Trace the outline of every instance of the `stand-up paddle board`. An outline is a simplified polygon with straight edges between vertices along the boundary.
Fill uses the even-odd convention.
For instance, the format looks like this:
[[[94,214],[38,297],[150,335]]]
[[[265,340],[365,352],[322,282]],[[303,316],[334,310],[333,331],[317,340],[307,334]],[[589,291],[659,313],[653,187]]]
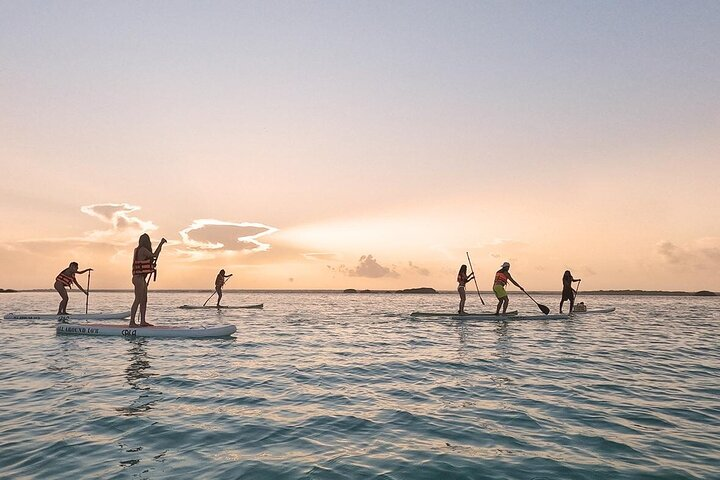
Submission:
[[[613,307],[609,307],[611,308],[593,309],[585,311],[574,311],[573,310],[572,315],[581,314],[587,314],[606,313],[610,313],[615,311],[616,309]]]
[[[123,319],[129,317],[131,313],[129,310],[125,312],[109,313],[72,314],[63,315],[51,314],[27,313],[11,313],[4,315],[5,320],[17,319],[15,320],[54,320],[58,321],[79,320],[102,320]]]
[[[151,337],[176,338],[200,338],[223,337],[231,335],[236,332],[236,327],[232,325],[198,326],[194,327],[154,326],[150,327],[130,327],[125,324],[114,325],[108,324],[75,324],[59,323],[56,328],[56,334],[69,334],[95,336]]]
[[[240,306],[221,306],[211,305],[205,306],[183,305],[177,308],[186,309],[216,309],[214,310],[221,309],[263,309],[265,304],[261,304],[257,304]]]
[[[490,315],[456,315],[449,317],[454,320],[532,320],[557,320],[570,318],[570,315],[566,314],[533,315]]]
[[[465,317],[473,318],[496,317],[495,313],[470,313],[461,315],[455,312],[447,312],[443,313],[435,312],[412,312],[409,316],[416,317],[438,317],[467,318]],[[509,311],[504,314],[504,316],[511,316],[519,314],[516,310],[512,311]]]

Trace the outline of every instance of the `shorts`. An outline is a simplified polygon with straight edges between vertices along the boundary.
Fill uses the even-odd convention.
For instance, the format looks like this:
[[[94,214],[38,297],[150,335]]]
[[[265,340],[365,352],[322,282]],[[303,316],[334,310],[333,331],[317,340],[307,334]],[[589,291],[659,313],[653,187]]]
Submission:
[[[574,301],[575,296],[573,290],[568,288],[564,288],[562,292],[562,296],[561,301],[564,301],[569,300]]]
[[[504,298],[508,296],[503,285],[497,284],[493,286],[493,290],[496,296],[499,300]]]

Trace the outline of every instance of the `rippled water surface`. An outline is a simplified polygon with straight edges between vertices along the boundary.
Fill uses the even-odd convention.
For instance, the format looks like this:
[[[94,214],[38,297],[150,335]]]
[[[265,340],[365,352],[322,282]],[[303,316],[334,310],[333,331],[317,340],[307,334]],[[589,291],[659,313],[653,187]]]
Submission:
[[[56,335],[53,321],[2,320],[0,357],[0,478],[192,478],[309,479],[647,479],[720,478],[720,300],[711,298],[643,297],[584,297],[590,307],[615,306],[617,312],[553,321],[418,321],[408,315],[415,310],[457,309],[454,295],[227,293],[225,304],[266,303],[264,311],[186,311],[175,308],[184,303],[203,303],[206,293],[151,293],[149,320],[159,324],[235,324],[239,331],[231,338],[198,340],[98,338]],[[1,313],[37,311],[52,313],[58,302],[53,293],[0,294]],[[132,293],[94,293],[90,305],[97,311],[127,310]],[[538,311],[526,298],[512,296],[510,305],[528,314]],[[70,311],[84,311],[84,296],[71,295]],[[558,298],[539,296],[535,299],[556,309]]]

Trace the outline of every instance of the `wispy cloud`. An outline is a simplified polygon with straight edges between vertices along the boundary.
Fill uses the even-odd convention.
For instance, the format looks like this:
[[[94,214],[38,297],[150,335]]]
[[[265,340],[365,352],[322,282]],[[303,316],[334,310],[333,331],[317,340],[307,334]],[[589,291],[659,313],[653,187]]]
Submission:
[[[666,263],[674,266],[687,267],[700,270],[720,268],[720,237],[705,237],[694,241],[685,245],[678,245],[669,241],[661,241],[656,244],[656,253],[663,258]]]
[[[338,270],[352,277],[379,278],[385,277],[392,278],[396,278],[400,275],[393,269],[380,265],[374,257],[371,254],[360,256],[358,265],[356,267],[349,269],[343,265]]]
[[[186,250],[179,252],[195,260],[200,260],[214,257],[219,254],[253,253],[266,251],[270,249],[270,244],[262,242],[258,238],[277,232],[277,228],[259,223],[244,222],[238,223],[212,219],[197,219],[191,225],[179,232],[179,233]]]
[[[94,217],[111,226],[104,230],[94,230],[87,233],[86,239],[91,241],[96,240],[106,240],[112,237],[119,237],[123,240],[128,240],[137,236],[142,233],[153,231],[159,228],[150,220],[143,220],[133,213],[141,209],[140,207],[126,203],[100,203],[92,205],[87,205],[80,207],[80,211],[87,215]]]
[[[408,261],[408,265],[409,269],[412,273],[417,274],[423,276],[429,276],[430,274],[430,270],[426,268],[419,266],[415,264],[411,261]]]

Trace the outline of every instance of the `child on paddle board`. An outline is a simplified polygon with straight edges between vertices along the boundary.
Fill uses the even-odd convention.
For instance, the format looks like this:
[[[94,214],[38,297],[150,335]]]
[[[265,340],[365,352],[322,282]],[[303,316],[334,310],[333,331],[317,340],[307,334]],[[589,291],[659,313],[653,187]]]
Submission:
[[[498,303],[496,311],[496,315],[499,315],[502,306],[502,314],[505,315],[509,304],[509,299],[505,289],[508,281],[509,281],[519,288],[520,290],[524,291],[524,288],[517,283],[512,277],[509,272],[510,265],[508,262],[504,262],[501,267],[496,273],[494,281],[493,290],[498,299]]]
[[[467,266],[463,264],[461,266],[457,276],[458,287],[457,289],[460,296],[460,301],[459,305],[458,314],[463,315],[467,313],[464,310],[466,299],[465,285],[470,281],[474,279],[474,273],[471,273],[469,277],[467,274]]]
[[[139,238],[138,246],[134,251],[132,269],[132,281],[134,288],[135,299],[132,305],[131,312],[130,327],[143,327],[152,325],[146,322],[147,295],[149,279],[146,280],[147,275],[151,275],[156,273],[156,263],[163,246],[167,241],[163,237],[154,253],[152,250],[152,244],[150,238],[147,234],[142,234]],[[139,325],[134,321],[139,306],[140,312],[140,323]]]
[[[566,270],[563,275],[562,281],[563,285],[562,295],[560,303],[559,312],[562,313],[563,305],[566,300],[569,300],[570,306],[569,313],[572,313],[574,308],[575,292],[572,287],[572,282],[580,282],[582,279],[574,279],[570,271]]]
[[[225,275],[225,270],[222,268],[216,277],[215,284],[215,290],[218,296],[217,301],[217,307],[220,308],[220,303],[222,296],[222,291],[223,287],[226,282],[225,278],[229,278],[233,274]]]
[[[79,267],[77,262],[71,262],[68,267],[61,271],[57,276],[55,280],[54,287],[61,297],[61,301],[59,305],[57,315],[66,315],[68,314],[66,310],[69,299],[67,292],[66,287],[72,288],[73,283],[86,295],[88,294],[77,281],[75,275],[92,271],[91,267],[81,271],[78,270]]]

